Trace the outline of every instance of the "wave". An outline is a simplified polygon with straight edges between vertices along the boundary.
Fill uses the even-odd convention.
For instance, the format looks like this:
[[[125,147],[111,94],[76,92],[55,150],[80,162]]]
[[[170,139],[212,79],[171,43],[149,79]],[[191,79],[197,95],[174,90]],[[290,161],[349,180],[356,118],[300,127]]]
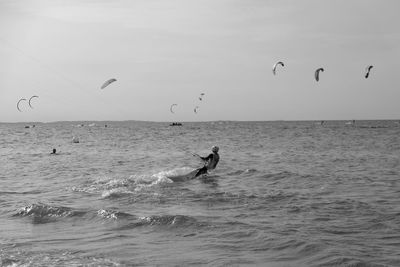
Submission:
[[[197,228],[203,226],[207,226],[207,224],[200,222],[195,218],[191,216],[181,215],[153,215],[151,216],[144,216],[139,218],[133,222],[123,226],[119,227],[118,230],[126,230],[133,229],[139,227],[153,226],[162,227],[170,227],[182,229],[183,228],[188,228],[193,227]]]
[[[329,257],[328,259],[323,262],[318,264],[318,266],[324,267],[337,266],[356,267],[383,267],[387,265],[377,264],[371,263],[363,260],[351,257]]]
[[[171,225],[175,226],[192,225],[196,223],[197,221],[193,217],[181,215],[164,215],[160,216],[154,216],[142,217],[139,219],[147,225]]]
[[[52,222],[60,218],[72,217],[77,216],[81,216],[86,213],[81,211],[76,211],[70,208],[61,206],[54,206],[43,204],[31,204],[20,209],[13,217],[28,217],[32,218],[32,222],[35,224],[42,224]]]
[[[118,198],[133,194],[134,194],[134,192],[129,190],[130,189],[122,188],[113,188],[115,189],[105,190],[104,190],[102,194],[102,198]]]
[[[68,207],[60,206],[55,206],[43,204],[32,204],[24,207],[18,210],[12,217],[28,217],[33,219],[33,223],[38,224],[43,223],[52,222],[58,219],[75,217],[88,220],[103,219],[123,220],[126,219],[136,219],[137,217],[128,213],[113,210],[103,209],[98,210],[94,211],[76,210]]]
[[[24,216],[45,217],[70,217],[81,214],[80,212],[75,211],[70,208],[61,206],[57,207],[58,206],[52,206],[44,204],[31,204],[20,209],[15,215],[15,216],[19,216],[26,217]]]
[[[40,194],[43,192],[39,190],[32,190],[30,191],[25,191],[21,192],[13,191],[0,191],[0,195],[3,194],[9,194],[14,195],[12,194],[18,195],[35,194]]]
[[[71,251],[60,250],[54,249],[55,250],[45,252],[36,250],[32,251],[26,250],[4,251],[0,251],[0,266],[8,267],[21,266],[121,266],[125,266],[122,261],[114,258],[108,258],[103,255],[98,254],[93,256],[83,255],[79,252],[73,250]]]
[[[260,178],[274,181],[278,181],[286,179],[308,179],[317,177],[309,174],[302,174],[294,172],[288,171],[280,171],[282,172],[271,173],[267,173],[260,176]]]
[[[20,209],[12,216],[17,217],[29,217],[34,219],[34,223],[42,223],[51,222],[57,219],[75,217],[88,220],[103,219],[107,219],[124,221],[134,221],[133,223],[134,227],[141,226],[173,226],[177,227],[197,225],[198,221],[194,217],[182,215],[155,215],[139,217],[125,212],[107,209],[92,210],[87,211],[83,210],[76,210],[68,207],[60,206],[54,206],[43,204],[31,204]]]
[[[350,199],[346,198],[344,199],[339,199],[327,200],[314,203],[310,206],[313,211],[319,211],[323,214],[327,213],[330,214],[334,214],[337,216],[349,217],[360,216],[369,216],[374,215],[379,216],[383,216],[374,206],[365,201],[355,200],[357,199]]]
[[[226,174],[230,176],[237,175],[242,175],[240,174],[250,175],[258,172],[258,170],[253,168],[249,168],[249,169],[240,170],[236,170],[228,173]]]
[[[119,219],[129,219],[134,218],[136,217],[128,213],[111,210],[110,210],[101,209],[97,211],[97,215],[103,218],[110,219],[118,220]]]

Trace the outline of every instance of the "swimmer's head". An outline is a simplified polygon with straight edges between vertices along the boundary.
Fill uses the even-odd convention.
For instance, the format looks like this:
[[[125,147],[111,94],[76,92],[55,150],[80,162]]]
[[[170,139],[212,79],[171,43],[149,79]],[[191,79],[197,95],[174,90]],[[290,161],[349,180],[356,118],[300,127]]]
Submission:
[[[56,149],[54,147],[53,149],[53,154],[57,153],[56,152]]]
[[[214,146],[211,148],[212,152],[217,153],[219,151],[219,147],[218,146]]]

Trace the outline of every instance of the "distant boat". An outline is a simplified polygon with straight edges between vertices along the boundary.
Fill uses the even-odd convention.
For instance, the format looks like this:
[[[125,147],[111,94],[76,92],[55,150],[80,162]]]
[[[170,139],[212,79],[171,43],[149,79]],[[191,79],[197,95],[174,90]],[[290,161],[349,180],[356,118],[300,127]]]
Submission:
[[[182,126],[182,123],[176,122],[172,123],[171,122],[170,126]]]

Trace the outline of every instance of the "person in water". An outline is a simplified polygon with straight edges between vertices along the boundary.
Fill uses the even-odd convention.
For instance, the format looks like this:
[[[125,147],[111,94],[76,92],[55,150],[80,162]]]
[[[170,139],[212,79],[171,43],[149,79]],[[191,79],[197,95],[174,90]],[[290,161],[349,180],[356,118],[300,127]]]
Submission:
[[[213,152],[206,157],[202,157],[196,154],[194,155],[198,156],[204,161],[205,165],[197,170],[195,177],[197,177],[203,174],[206,174],[208,170],[212,170],[215,169],[219,161],[219,153],[218,155],[219,147],[217,146],[213,146],[211,149],[212,151]]]
[[[56,154],[56,149],[54,147],[51,154]]]

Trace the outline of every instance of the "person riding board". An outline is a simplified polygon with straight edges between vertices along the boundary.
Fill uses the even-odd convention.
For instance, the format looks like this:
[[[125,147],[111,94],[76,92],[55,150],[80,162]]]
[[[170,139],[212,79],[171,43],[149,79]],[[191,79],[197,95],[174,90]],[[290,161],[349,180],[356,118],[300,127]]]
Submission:
[[[197,170],[195,177],[197,177],[203,174],[206,174],[208,170],[212,170],[215,169],[219,161],[219,153],[218,155],[219,147],[217,146],[213,146],[211,149],[212,153],[210,154],[206,157],[202,157],[197,154],[194,154],[194,156],[198,156],[200,159],[204,161],[204,166],[198,169]]]

